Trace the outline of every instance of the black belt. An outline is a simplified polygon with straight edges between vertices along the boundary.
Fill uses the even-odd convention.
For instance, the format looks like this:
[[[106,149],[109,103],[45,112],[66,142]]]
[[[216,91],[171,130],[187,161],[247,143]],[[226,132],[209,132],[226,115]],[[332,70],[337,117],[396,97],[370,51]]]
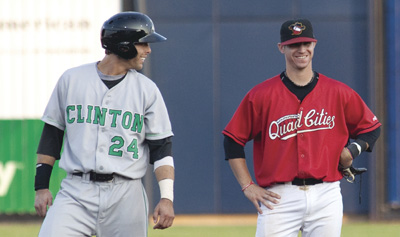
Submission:
[[[114,179],[114,175],[112,174],[101,174],[93,172],[90,172],[90,181],[103,182],[105,182],[110,181]],[[73,175],[80,176],[81,176],[82,178],[83,174],[82,172],[75,172],[77,173],[73,173]]]
[[[310,178],[306,179],[302,179],[296,178],[291,182],[293,186],[294,185],[299,186],[309,185],[313,185],[321,183],[323,183],[323,181],[321,180]],[[278,184],[285,184],[285,182],[277,182],[279,183],[275,183]]]

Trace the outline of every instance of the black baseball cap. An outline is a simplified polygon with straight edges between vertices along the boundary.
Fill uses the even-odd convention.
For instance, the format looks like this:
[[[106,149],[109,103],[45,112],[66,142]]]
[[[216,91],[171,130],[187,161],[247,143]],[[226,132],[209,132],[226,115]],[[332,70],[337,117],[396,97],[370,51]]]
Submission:
[[[306,19],[292,19],[294,20],[289,20],[283,23],[281,27],[280,33],[281,39],[281,45],[286,45],[298,43],[303,42],[318,42],[315,38],[313,33],[313,29],[310,21]]]

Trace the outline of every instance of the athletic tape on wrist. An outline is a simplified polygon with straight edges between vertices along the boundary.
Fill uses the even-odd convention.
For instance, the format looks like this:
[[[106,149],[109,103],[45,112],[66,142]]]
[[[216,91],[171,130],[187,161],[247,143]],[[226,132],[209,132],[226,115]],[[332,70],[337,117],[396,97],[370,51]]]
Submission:
[[[158,182],[159,185],[161,198],[165,198],[171,200],[173,203],[174,195],[174,189],[173,184],[174,186],[174,180],[170,179],[164,179]]]
[[[40,163],[36,165],[35,186],[34,184],[35,190],[36,191],[42,189],[48,189],[49,187],[50,178],[53,167],[53,166],[44,163]]]

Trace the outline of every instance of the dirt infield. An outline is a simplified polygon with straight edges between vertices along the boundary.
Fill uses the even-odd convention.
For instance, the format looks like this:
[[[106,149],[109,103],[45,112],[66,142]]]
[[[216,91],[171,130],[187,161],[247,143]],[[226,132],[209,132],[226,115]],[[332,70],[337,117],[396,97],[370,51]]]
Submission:
[[[176,215],[174,222],[174,226],[241,226],[256,226],[257,222],[257,214],[255,213],[253,214],[185,214],[187,215],[180,214]],[[36,223],[40,224],[44,220],[35,215],[0,215],[0,225],[6,225],[10,223]],[[369,220],[367,216],[354,215],[344,215],[343,220],[344,224],[354,223],[361,222],[359,223],[371,222],[380,223],[378,222],[389,223],[393,223],[400,226],[400,219],[373,221]],[[151,214],[149,217],[149,221],[150,225],[153,222]]]

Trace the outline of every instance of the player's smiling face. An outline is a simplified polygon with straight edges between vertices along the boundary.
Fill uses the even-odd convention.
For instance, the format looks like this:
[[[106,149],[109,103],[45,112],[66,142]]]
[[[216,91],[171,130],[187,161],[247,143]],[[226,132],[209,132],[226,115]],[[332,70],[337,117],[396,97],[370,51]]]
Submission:
[[[136,57],[130,60],[131,65],[132,63],[132,68],[136,70],[141,70],[143,67],[144,62],[149,54],[151,53],[151,49],[149,44],[147,43],[135,43],[135,45],[137,52],[138,53]]]
[[[314,52],[315,44],[314,42],[303,42],[301,43],[291,44],[286,46],[278,45],[279,48],[281,52],[285,55],[287,67],[291,67],[298,70],[304,69],[310,67]]]

